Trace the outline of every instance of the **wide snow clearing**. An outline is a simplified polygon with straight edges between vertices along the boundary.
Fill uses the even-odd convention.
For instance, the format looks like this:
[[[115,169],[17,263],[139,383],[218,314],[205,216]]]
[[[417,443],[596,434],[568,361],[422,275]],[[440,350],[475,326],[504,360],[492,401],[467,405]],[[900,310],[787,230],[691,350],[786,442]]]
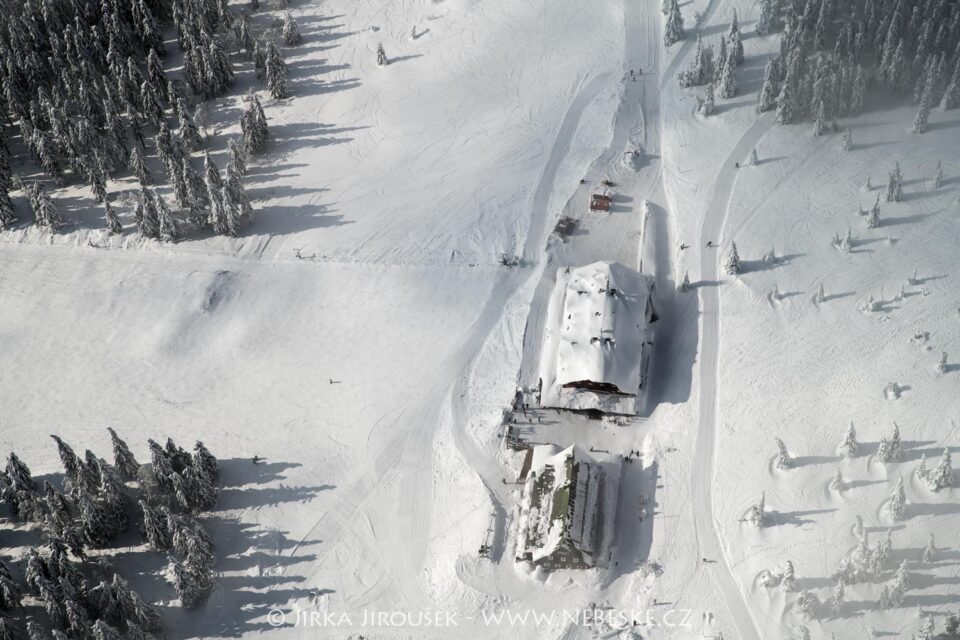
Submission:
[[[291,97],[277,101],[261,92],[273,140],[243,179],[258,215],[238,239],[195,234],[173,245],[137,237],[124,210],[125,235],[108,237],[86,186],[54,191],[69,223],[56,235],[24,225],[0,234],[0,436],[39,477],[61,472],[51,433],[108,458],[111,426],[147,461],[146,440],[203,441],[224,466],[220,500],[210,520],[218,562],[217,586],[206,607],[184,611],[162,576],[162,560],[124,567],[162,611],[169,638],[251,637],[266,632],[284,637],[603,638],[796,638],[807,628],[813,638],[910,637],[929,616],[939,628],[956,606],[960,514],[955,487],[934,492],[918,467],[960,447],[960,297],[957,250],[960,239],[960,112],[933,110],[926,134],[910,133],[916,106],[870,91],[863,115],[840,120],[853,138],[848,151],[834,131],[815,138],[811,122],[779,127],[774,114],[755,111],[765,63],[779,48],[779,34],[756,37],[757,4],[743,0],[685,2],[686,39],[663,48],[661,1],[300,0],[290,6],[305,40],[285,49]],[[615,261],[653,276],[659,319],[641,415],[594,420],[571,412],[510,407],[518,387],[535,388],[557,272],[599,261]],[[612,545],[597,569],[547,572],[515,559],[523,455],[502,446],[510,438],[623,457]],[[675,76],[691,62],[697,32],[715,44],[736,8],[745,38],[737,92],[706,118],[695,111],[704,88],[681,89]],[[240,94],[257,83],[251,63],[238,60],[235,91],[210,105],[211,156],[224,167],[227,137],[239,134]],[[844,601],[832,608],[835,569],[867,539],[874,546],[891,532],[888,563],[846,589]],[[897,162],[905,176],[902,202],[880,201],[880,223],[869,228],[867,215]],[[8,519],[0,530],[3,558],[21,559],[32,539]],[[876,605],[904,559],[912,583],[901,602],[884,610]],[[882,464],[874,455],[897,424],[903,440],[900,460]],[[588,202],[605,180],[614,194],[609,212],[589,211]],[[907,500],[901,520],[890,518],[889,499],[902,476]],[[856,455],[844,459],[837,450],[852,420],[860,442]],[[739,275],[721,269],[734,240],[741,259]],[[813,616],[800,615],[804,590],[824,603]],[[762,529],[747,520],[763,492],[767,509]],[[284,13],[265,1],[257,24],[267,26]],[[785,442],[790,468],[776,465],[776,436]],[[796,573],[792,590],[779,587],[789,560]],[[551,233],[561,216],[571,219],[567,237]],[[128,179],[109,183],[115,194],[135,184]],[[932,532],[937,545],[930,558],[922,553]],[[391,64],[376,65],[380,43]],[[944,183],[932,185],[939,160]]]

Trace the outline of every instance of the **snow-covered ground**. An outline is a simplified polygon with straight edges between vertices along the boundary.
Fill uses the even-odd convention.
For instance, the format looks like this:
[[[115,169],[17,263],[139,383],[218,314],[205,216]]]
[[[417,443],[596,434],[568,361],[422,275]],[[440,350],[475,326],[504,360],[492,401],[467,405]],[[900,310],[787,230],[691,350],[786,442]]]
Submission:
[[[658,2],[412,0],[400,2],[305,0],[292,4],[305,43],[286,50],[292,98],[264,103],[275,142],[253,164],[246,185],[260,216],[240,240],[190,239],[172,246],[126,239],[104,243],[86,188],[66,193],[76,224],[54,238],[31,231],[6,232],[0,239],[0,411],[3,443],[41,475],[59,470],[49,433],[105,453],[111,425],[145,458],[146,438],[202,439],[226,467],[216,530],[222,588],[206,610],[167,616],[169,637],[240,637],[266,631],[292,637],[588,637],[592,626],[559,619],[489,624],[484,613],[572,611],[597,603],[619,610],[689,611],[689,625],[646,630],[649,637],[779,638],[797,634],[796,596],[760,586],[759,573],[794,562],[800,587],[829,598],[833,568],[855,545],[853,519],[861,515],[875,542],[891,527],[895,560],[909,559],[913,585],[902,608],[874,612],[879,582],[848,587],[845,608],[808,625],[816,637],[855,637],[867,628],[906,638],[917,628],[916,608],[940,615],[956,607],[957,490],[932,493],[913,474],[921,454],[934,466],[942,449],[958,444],[960,357],[956,246],[960,237],[958,112],[933,113],[928,134],[909,134],[914,107],[877,100],[850,125],[854,146],[841,152],[839,135],[813,138],[809,124],[779,127],[753,109],[766,55],[777,48],[777,37],[753,37],[754,3],[712,0],[684,4],[689,23],[697,12],[705,37],[717,38],[736,7],[747,38],[739,94],[707,120],[693,114],[696,90],[680,89],[674,77],[692,55],[693,37],[663,50]],[[531,576],[512,562],[520,458],[501,449],[502,418],[518,383],[535,385],[547,303],[559,267],[614,259],[656,276],[661,310],[648,406],[641,418],[619,424],[550,412],[531,413],[513,427],[529,441],[642,455],[624,469],[612,568]],[[459,627],[372,629],[362,617],[368,611],[456,612]],[[881,203],[881,227],[869,230],[857,207],[869,208],[897,160],[907,178],[903,203]],[[905,439],[905,461],[883,467],[868,458],[896,421]],[[605,176],[619,183],[611,214],[587,213],[588,195]],[[906,520],[890,523],[881,508],[900,474],[907,483]],[[239,97],[218,100],[210,128],[235,133]],[[747,268],[738,279],[721,274],[717,263],[734,239]],[[863,443],[859,457],[841,461],[835,450],[852,419]],[[740,519],[765,490],[770,524],[756,531]],[[294,625],[298,611],[348,614],[327,625]],[[774,436],[785,440],[795,468],[774,469]],[[574,234],[562,241],[549,232],[562,214],[579,220]],[[932,531],[940,549],[934,564],[919,563],[920,551]],[[853,251],[840,252],[829,240],[851,227]],[[624,150],[642,150],[639,171],[621,164]],[[286,625],[272,628],[267,614],[274,606],[286,613]],[[946,183],[934,191],[929,180],[941,159]],[[847,486],[839,494],[827,487],[839,466]],[[374,51],[381,41],[392,63],[377,68]],[[685,294],[674,289],[685,271],[696,286]],[[241,67],[237,89],[252,85],[252,69]],[[522,258],[514,269],[498,264],[502,252]],[[883,396],[890,381],[903,389],[897,401]],[[737,168],[756,147],[759,166]],[[935,372],[941,351],[948,353],[948,372]],[[871,294],[880,308],[867,314],[860,309]],[[780,260],[771,265],[760,260],[772,247]],[[221,135],[213,156],[223,165]]]

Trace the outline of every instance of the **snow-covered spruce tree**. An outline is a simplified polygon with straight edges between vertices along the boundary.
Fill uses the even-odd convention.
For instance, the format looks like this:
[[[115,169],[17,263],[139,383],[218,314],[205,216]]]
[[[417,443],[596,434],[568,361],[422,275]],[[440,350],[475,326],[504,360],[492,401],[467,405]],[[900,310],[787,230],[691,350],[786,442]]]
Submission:
[[[934,78],[929,74],[919,102],[918,110],[913,123],[912,132],[916,134],[921,134],[927,131],[929,124],[929,116],[932,100],[933,102],[934,82]]]
[[[275,44],[271,43],[268,50],[266,60],[266,80],[268,89],[271,95],[275,99],[282,99],[288,96],[286,85],[287,77],[286,65],[278,49]]]
[[[685,34],[683,17],[677,0],[670,0],[664,27],[664,44],[668,47],[678,41],[683,39]]]
[[[732,45],[729,49],[728,57],[723,67],[723,73],[721,77],[720,88],[720,94],[722,98],[729,99],[736,95],[736,72],[737,68],[736,59],[736,50]]]
[[[113,209],[108,198],[104,200],[105,226],[109,233],[114,234],[121,234],[123,229],[122,225],[116,213]]]
[[[890,601],[890,588],[886,585],[881,585],[879,589],[877,603],[876,608],[881,610],[890,608],[891,604]]]
[[[184,145],[187,151],[190,151],[199,148],[203,142],[202,138],[192,116],[187,109],[182,98],[178,98],[179,105],[177,110],[178,116],[178,125],[177,133]]]
[[[86,637],[90,626],[90,622],[89,615],[83,603],[79,600],[80,594],[76,594],[76,597],[69,595],[64,595],[64,609],[66,614],[67,624],[71,633],[75,637],[82,638]]]
[[[114,459],[114,465],[123,477],[129,480],[136,479],[140,469],[140,465],[134,457],[125,441],[120,438],[113,428],[108,427],[107,429],[110,435]]]
[[[233,82],[233,74],[228,57],[215,39],[210,39],[206,46],[204,61],[205,65],[204,93],[209,97],[221,96]]]
[[[914,472],[915,477],[925,480],[929,474],[929,470],[927,467],[927,461],[926,454],[922,454],[919,462],[917,467]]]
[[[821,136],[826,130],[827,125],[826,124],[825,107],[822,101],[817,106],[813,129],[813,135],[817,137]]]
[[[932,491],[939,491],[945,488],[949,488],[954,486],[954,481],[952,468],[951,455],[949,449],[945,449],[938,464],[929,474],[927,480]]]
[[[758,528],[764,527],[766,517],[765,510],[765,493],[762,492],[759,501],[750,507],[747,514],[746,519],[750,524]]]
[[[229,166],[232,166],[236,173],[241,177],[246,175],[247,170],[246,163],[246,153],[242,146],[238,144],[235,138],[228,139],[229,159]]]
[[[4,565],[4,571],[0,572],[0,609],[11,610],[21,607],[21,603],[23,596],[21,589],[14,580]]]
[[[892,529],[888,529],[885,535],[877,545],[873,555],[874,555],[878,566],[877,574],[884,569],[891,556],[893,548],[892,543]]]
[[[845,436],[838,449],[839,454],[847,458],[852,458],[856,456],[859,444],[857,440],[857,434],[853,422],[850,420]]]
[[[936,637],[935,624],[931,617],[927,617],[921,626],[915,640],[935,640]]]
[[[138,145],[134,145],[133,149],[130,154],[128,162],[128,166],[131,172],[137,179],[142,187],[151,183],[151,175],[149,169],[146,164],[142,148]]]
[[[0,640],[19,640],[21,636],[20,630],[13,618],[0,614]]]
[[[846,128],[843,132],[841,140],[841,151],[847,152],[851,150],[852,144],[852,133],[850,129]]]
[[[731,55],[735,66],[739,66],[743,64],[744,60],[744,51],[742,43],[742,35],[739,26],[736,10],[734,9],[732,15],[731,23],[730,23],[727,35],[727,39],[730,45]]]
[[[112,585],[118,594],[123,607],[124,616],[129,626],[134,624],[146,631],[153,631],[160,629],[160,614],[156,607],[144,601],[136,591],[132,590],[127,582],[116,573],[112,578]]]
[[[906,592],[910,589],[910,582],[908,568],[906,559],[903,559],[898,567],[894,577],[894,582],[889,591],[889,606],[901,606]]]
[[[172,490],[170,477],[173,472],[173,467],[169,456],[160,445],[151,439],[148,439],[148,446],[151,457],[151,465],[158,489],[163,492],[169,495]]]
[[[878,194],[875,202],[869,212],[866,223],[868,228],[873,229],[877,228],[881,225],[880,214],[880,195]]]
[[[121,640],[121,633],[114,627],[100,619],[95,621],[92,626],[92,633],[94,640]]]
[[[13,490],[31,492],[35,491],[36,487],[29,468],[23,461],[19,459],[15,453],[11,452],[8,456],[7,464],[5,469]]]
[[[209,211],[207,224],[215,233],[220,235],[229,234],[229,228],[225,206],[223,199],[223,185],[219,170],[207,154],[205,158],[205,182]]]
[[[890,456],[890,461],[898,462],[902,459],[903,453],[901,436],[898,424],[894,422],[894,428],[891,436],[889,456]]]
[[[842,470],[838,467],[833,478],[830,483],[830,489],[834,491],[842,491],[844,487],[844,481],[842,473]]]
[[[154,190],[150,190],[150,195],[155,205],[157,213],[158,233],[158,237],[161,241],[168,242],[175,242],[181,236],[178,224],[171,212],[163,197]]]
[[[821,602],[817,596],[808,590],[802,590],[798,596],[796,603],[797,608],[801,616],[808,621],[817,619],[821,605]]]
[[[252,91],[246,98],[246,106],[241,121],[241,128],[243,135],[243,145],[246,152],[252,154],[260,153],[264,148],[269,137],[266,119],[258,97]]]
[[[240,175],[232,164],[227,164],[227,179],[224,186],[225,192],[230,192],[231,205],[236,207],[236,213],[238,220],[248,222],[252,221],[254,211],[247,195],[240,181]]]
[[[170,460],[175,471],[180,472],[192,463],[192,456],[184,449],[175,443],[172,439],[168,437],[165,443],[164,448]]]
[[[35,220],[35,225],[43,229],[54,231],[61,227],[63,223],[59,211],[46,191],[42,184],[35,179],[29,188],[29,198],[30,204]]]
[[[80,473],[84,488],[92,495],[95,495],[101,481],[101,462],[91,450],[87,449],[84,456],[84,460],[81,464],[80,469]]]
[[[714,113],[715,107],[714,86],[712,82],[707,84],[704,97],[698,100],[697,111],[700,115],[707,117]]]
[[[741,273],[741,262],[735,242],[731,242],[731,246],[724,260],[723,267],[723,271],[728,275],[737,275]]]
[[[171,544],[167,522],[160,511],[150,506],[142,500],[138,502],[143,513],[143,529],[149,545],[154,549],[159,551],[168,550]]]
[[[101,481],[97,496],[98,500],[107,514],[109,523],[109,534],[111,538],[117,534],[127,529],[129,522],[128,512],[129,504],[124,486],[114,469],[104,464],[101,470]]]
[[[886,510],[889,516],[896,521],[902,519],[905,508],[906,498],[904,484],[902,476],[898,478],[898,482],[887,503]]]
[[[940,104],[941,110],[946,111],[960,107],[960,58],[957,58],[951,78],[943,93]]]
[[[134,208],[134,220],[138,230],[141,235],[148,238],[157,238],[159,235],[159,229],[158,214],[155,204],[146,187],[141,186],[140,191],[135,195]]]
[[[171,102],[171,96],[168,90],[168,80],[164,71],[158,55],[156,49],[151,48],[147,56],[146,61],[147,72],[146,77],[157,91],[161,99],[167,102]]]
[[[193,578],[181,563],[171,557],[169,561],[168,569],[171,576],[171,581],[183,607],[188,609],[197,607],[201,605],[205,598],[205,594],[195,582]]]
[[[66,626],[66,614],[63,608],[60,597],[54,585],[49,581],[45,579],[38,587],[39,596],[44,610],[51,624],[56,627],[63,628]]]
[[[10,185],[6,184],[11,181],[11,175],[4,156],[0,152],[0,231],[4,231],[16,223],[17,219],[15,215],[13,202],[9,195]]]
[[[173,494],[177,502],[184,511],[191,511],[193,506],[190,499],[193,494],[193,487],[188,485],[188,481],[179,473],[175,471],[171,476],[173,490]]]
[[[934,535],[932,532],[928,534],[928,541],[921,554],[921,561],[926,564],[934,562],[936,553],[935,540]]]
[[[787,560],[785,564],[784,571],[782,575],[780,585],[782,590],[786,592],[791,592],[796,590],[796,583],[795,570],[792,561]]]
[[[933,188],[937,189],[943,186],[943,179],[942,162],[938,159],[936,170],[934,174],[933,183]]]
[[[285,16],[282,33],[284,42],[288,46],[295,46],[300,44],[302,40],[301,34],[297,24],[290,12],[287,12]]]
[[[104,547],[109,542],[113,529],[110,517],[106,510],[85,492],[81,492],[78,504],[79,508],[79,515],[84,541],[90,546],[96,548]]]
[[[763,85],[760,91],[760,95],[757,108],[760,113],[772,110],[777,106],[778,88],[777,62],[772,57],[767,63],[765,68]]]
[[[729,55],[726,38],[726,34],[720,36],[717,55],[714,63],[712,82],[715,87],[719,87],[721,84],[724,71]]]
[[[899,202],[902,198],[902,183],[903,179],[901,170],[898,162],[896,162],[894,171],[890,172],[888,178],[888,182],[886,194],[886,202]]]
[[[955,640],[956,638],[960,638],[960,615],[953,612],[949,612],[945,620],[944,633],[949,640]]]
[[[936,369],[939,374],[943,374],[948,371],[947,356],[947,352],[942,352],[939,360],[938,361]]]
[[[43,584],[48,583],[51,578],[51,574],[43,558],[34,546],[27,550],[26,557],[24,575],[26,584],[34,593],[39,594]]]
[[[389,60],[385,52],[385,51],[381,41],[377,46],[376,53],[376,62],[378,66],[385,66],[389,65]]]
[[[771,33],[775,25],[775,20],[777,4],[777,0],[760,0],[760,12],[755,27],[757,35],[761,36],[765,36]]]
[[[99,619],[103,620],[113,625],[120,626],[123,624],[125,617],[124,605],[121,593],[116,589],[112,583],[105,580],[101,580],[98,585],[91,590],[87,596],[88,601],[92,603],[94,608],[98,615]]]
[[[46,480],[44,483],[44,503],[46,508],[47,516],[46,524],[49,530],[58,532],[69,526],[72,520],[70,505],[69,501]]]
[[[236,192],[232,190],[225,184],[220,195],[220,199],[222,203],[223,221],[222,225],[223,233],[232,237],[236,237],[239,233],[242,214],[241,211],[241,204],[235,196]],[[213,226],[216,230],[216,225]]]
[[[148,78],[141,83],[139,93],[140,109],[142,114],[149,121],[155,124],[163,123],[164,117],[164,112],[158,89],[152,83]]]
[[[777,98],[777,108],[776,115],[777,123],[781,125],[791,124],[797,119],[798,115],[796,112],[796,99],[793,84],[792,76],[789,72],[784,80]]]
[[[202,229],[207,227],[209,217],[206,208],[208,204],[206,188],[204,181],[195,170],[189,157],[185,155],[181,158],[181,182],[185,191],[186,202],[178,202],[187,209],[187,219],[195,229]]]
[[[842,610],[845,597],[844,580],[836,580],[833,589],[833,593],[830,601],[831,609],[835,615],[839,614]]]
[[[690,290],[691,285],[688,272],[684,272],[683,278],[678,286],[678,291],[684,293]]]
[[[257,41],[254,46],[252,57],[257,79],[262,82],[266,80],[266,46],[262,41]]]
[[[790,456],[783,441],[777,436],[775,440],[777,451],[774,462],[776,468],[783,470],[789,469],[793,466],[791,457]]]
[[[28,619],[26,623],[27,640],[48,640],[49,637],[41,626],[33,619]]]

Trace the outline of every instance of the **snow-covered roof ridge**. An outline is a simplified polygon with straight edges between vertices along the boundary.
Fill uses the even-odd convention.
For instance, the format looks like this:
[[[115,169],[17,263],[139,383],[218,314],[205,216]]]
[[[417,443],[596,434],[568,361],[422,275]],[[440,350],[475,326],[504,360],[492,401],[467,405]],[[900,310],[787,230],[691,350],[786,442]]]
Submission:
[[[572,269],[565,296],[558,348],[557,382],[562,385],[574,385],[578,383],[591,383],[616,387],[610,391],[636,395],[640,383],[641,346],[646,338],[648,305],[654,286],[653,278],[616,262],[600,261]]]

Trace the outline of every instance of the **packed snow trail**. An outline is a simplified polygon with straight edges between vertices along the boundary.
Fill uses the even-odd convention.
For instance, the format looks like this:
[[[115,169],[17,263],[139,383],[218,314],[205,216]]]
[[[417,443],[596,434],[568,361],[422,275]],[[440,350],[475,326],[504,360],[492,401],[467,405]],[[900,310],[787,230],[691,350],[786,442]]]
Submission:
[[[708,240],[721,245],[720,238],[727,216],[738,163],[742,162],[774,122],[774,113],[765,113],[747,130],[727,157],[716,178],[701,232],[701,280],[705,285],[699,287],[703,322],[699,362],[700,372],[700,393],[698,430],[694,463],[693,492],[695,507],[695,528],[699,544],[698,557],[716,560],[714,576],[723,592],[742,640],[760,640],[759,635],[743,593],[732,573],[715,524],[711,489],[714,476],[715,439],[717,424],[718,384],[719,377],[718,364],[720,325],[720,287],[718,280],[721,249],[705,249],[704,245]]]
[[[565,206],[565,215],[585,210],[590,191],[598,181],[617,168],[617,163],[631,142],[638,144],[652,160],[638,174],[625,176],[620,189],[634,198],[633,210],[580,221],[592,224],[589,233],[577,236],[569,244],[545,251],[545,208],[555,188],[556,174],[569,149],[582,113],[608,80],[609,73],[595,77],[583,87],[571,104],[556,139],[533,200],[534,216],[523,252],[524,263],[536,261],[538,282],[530,307],[524,338],[521,382],[530,382],[535,376],[543,318],[541,311],[554,282],[553,258],[562,258],[563,262],[586,263],[602,259],[617,259],[633,266],[637,264],[636,230],[643,211],[641,202],[656,194],[657,202],[663,202],[660,174],[660,101],[658,69],[661,48],[659,30],[648,27],[659,24],[654,1],[625,2],[625,70],[645,68],[646,73],[631,80],[625,76],[609,144],[588,169],[585,184],[581,184]],[[516,501],[510,494],[514,488],[501,482],[506,471],[493,451],[483,451],[467,431],[472,362],[459,378],[452,399],[454,440],[461,454],[477,472],[492,498],[495,517],[495,533],[490,557],[495,563],[496,590],[509,597],[530,596],[531,586],[519,580],[514,571],[513,561],[506,552],[508,507]],[[576,635],[580,629],[573,625],[566,630]],[[667,277],[668,265],[658,277]]]
[[[570,105],[559,129],[533,198],[531,223],[523,248],[523,265],[535,264],[537,269],[513,269],[508,281],[494,289],[499,295],[492,296],[485,307],[485,315],[489,312],[491,316],[486,337],[493,329],[508,301],[532,277],[542,278],[546,264],[544,257],[547,228],[547,206],[554,188],[558,170],[570,149],[570,145],[585,110],[608,80],[609,74],[602,74],[594,77],[579,90]],[[512,573],[512,560],[504,557],[506,534],[506,505],[510,504],[510,486],[503,484],[504,470],[496,456],[482,450],[466,431],[469,420],[467,405],[472,370],[481,346],[481,342],[459,376],[452,395],[454,441],[463,458],[473,467],[490,494],[495,512],[495,534],[491,556],[501,560],[500,567],[508,569],[500,572],[501,587],[510,582],[516,590],[522,586]]]

